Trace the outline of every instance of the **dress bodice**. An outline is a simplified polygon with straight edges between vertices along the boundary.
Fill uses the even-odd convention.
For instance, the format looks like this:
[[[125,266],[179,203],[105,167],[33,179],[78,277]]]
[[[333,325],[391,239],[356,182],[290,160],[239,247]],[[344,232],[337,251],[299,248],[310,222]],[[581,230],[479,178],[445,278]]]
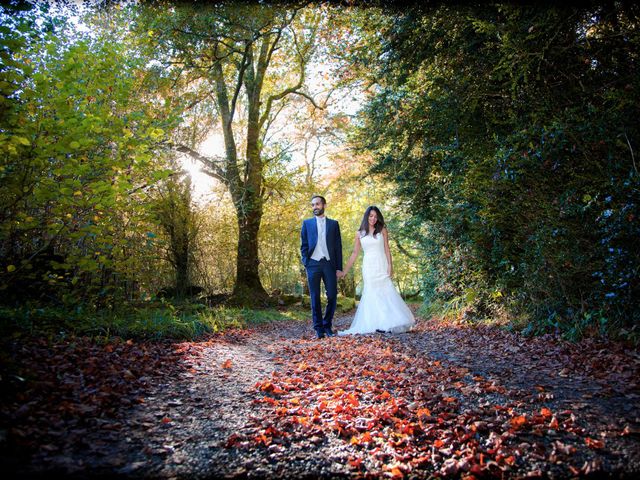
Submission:
[[[380,254],[384,256],[384,242],[382,233],[378,233],[375,238],[369,234],[365,236],[360,238],[361,245],[365,256],[370,255],[368,256]]]

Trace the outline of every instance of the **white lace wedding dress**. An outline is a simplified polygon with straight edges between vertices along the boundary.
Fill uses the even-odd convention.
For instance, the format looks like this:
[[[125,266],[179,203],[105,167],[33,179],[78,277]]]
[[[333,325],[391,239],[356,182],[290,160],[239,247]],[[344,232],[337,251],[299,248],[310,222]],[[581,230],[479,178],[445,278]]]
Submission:
[[[371,234],[360,238],[361,245],[364,252],[362,269],[363,279],[363,292],[353,321],[349,329],[339,332],[340,335],[372,333],[378,330],[396,333],[401,333],[409,330],[416,324],[413,314],[397,291],[388,274],[388,265],[384,247],[384,236],[380,233],[374,238]]]

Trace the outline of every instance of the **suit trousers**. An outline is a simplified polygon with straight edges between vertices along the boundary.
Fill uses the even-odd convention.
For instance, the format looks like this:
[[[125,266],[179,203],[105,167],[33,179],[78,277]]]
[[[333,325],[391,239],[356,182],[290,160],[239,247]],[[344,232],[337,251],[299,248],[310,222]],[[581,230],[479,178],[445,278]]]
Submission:
[[[310,258],[306,267],[311,303],[313,327],[318,334],[321,334],[332,329],[332,323],[337,301],[337,283],[336,270],[328,260],[322,258],[319,262]],[[322,315],[321,294],[321,279],[324,283],[327,297],[327,304],[324,316]]]

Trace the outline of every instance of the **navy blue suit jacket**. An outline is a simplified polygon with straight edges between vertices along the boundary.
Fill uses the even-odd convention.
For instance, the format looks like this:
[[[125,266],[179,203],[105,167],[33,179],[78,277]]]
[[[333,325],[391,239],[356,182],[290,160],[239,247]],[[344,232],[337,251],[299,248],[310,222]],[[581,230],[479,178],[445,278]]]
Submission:
[[[337,270],[342,270],[343,262],[341,237],[339,223],[335,220],[326,218],[326,240],[328,252],[332,266]],[[301,255],[303,263],[306,267],[317,244],[318,239],[317,230],[317,222],[315,217],[303,221],[301,232]]]

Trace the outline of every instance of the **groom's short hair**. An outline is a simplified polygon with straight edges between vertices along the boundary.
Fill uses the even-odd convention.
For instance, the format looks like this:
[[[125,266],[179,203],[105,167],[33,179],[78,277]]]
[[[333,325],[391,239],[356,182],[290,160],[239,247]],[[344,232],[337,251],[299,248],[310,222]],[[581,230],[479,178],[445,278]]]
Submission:
[[[311,202],[316,198],[322,199],[321,200],[324,205],[326,205],[326,200],[323,196],[319,195],[313,195],[311,198]]]

